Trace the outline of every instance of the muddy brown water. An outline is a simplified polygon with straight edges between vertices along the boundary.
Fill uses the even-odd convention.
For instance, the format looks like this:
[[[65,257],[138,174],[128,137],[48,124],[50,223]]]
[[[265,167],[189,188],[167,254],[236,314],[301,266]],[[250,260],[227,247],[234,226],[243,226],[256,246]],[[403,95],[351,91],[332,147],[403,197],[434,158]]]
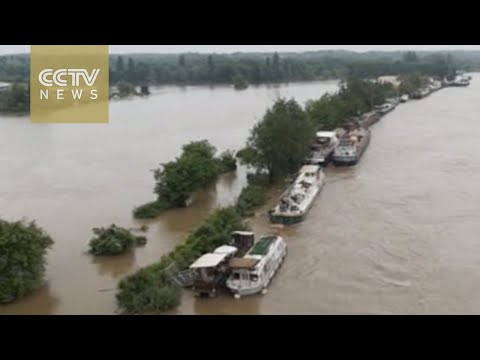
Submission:
[[[188,292],[184,292],[181,306],[171,314],[450,314],[477,313],[480,308],[480,248],[478,215],[480,207],[480,159],[477,155],[480,132],[480,76],[476,75],[471,87],[445,89],[423,100],[402,105],[374,126],[372,142],[358,166],[351,168],[327,168],[327,184],[303,224],[278,231],[288,240],[289,255],[265,296],[254,296],[237,301],[227,294],[213,300],[196,299]],[[250,129],[278,96],[294,97],[302,103],[336,89],[335,81],[274,87],[261,87],[239,92],[226,88],[160,88],[152,97],[112,103],[110,125],[31,125],[27,118],[0,117],[0,217],[10,220],[21,218],[34,219],[52,235],[56,242],[48,257],[47,286],[12,304],[0,306],[0,314],[115,314],[115,287],[119,279],[141,267],[154,262],[174,247],[217,206],[231,204],[245,183],[245,169],[222,177],[216,185],[198,195],[191,208],[172,211],[149,223],[147,246],[124,256],[108,259],[93,259],[85,254],[92,227],[114,223],[128,227],[140,226],[130,217],[133,207],[152,199],[153,178],[150,169],[175,157],[184,143],[207,138],[220,150],[242,148]],[[257,233],[272,232],[265,213],[281,189],[274,189],[269,204],[250,222]]]

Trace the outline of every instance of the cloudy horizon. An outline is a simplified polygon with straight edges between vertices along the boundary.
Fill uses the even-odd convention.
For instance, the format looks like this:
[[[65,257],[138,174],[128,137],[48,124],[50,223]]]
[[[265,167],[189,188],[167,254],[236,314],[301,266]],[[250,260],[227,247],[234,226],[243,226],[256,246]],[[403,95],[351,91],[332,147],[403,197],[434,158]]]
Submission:
[[[440,51],[463,50],[480,50],[480,45],[110,45],[110,54],[156,53],[169,54],[194,52],[203,53],[225,53],[248,52],[300,52],[322,50],[346,50],[358,52],[379,51],[407,51],[411,50],[418,51]],[[30,53],[30,45],[0,45],[0,55]]]

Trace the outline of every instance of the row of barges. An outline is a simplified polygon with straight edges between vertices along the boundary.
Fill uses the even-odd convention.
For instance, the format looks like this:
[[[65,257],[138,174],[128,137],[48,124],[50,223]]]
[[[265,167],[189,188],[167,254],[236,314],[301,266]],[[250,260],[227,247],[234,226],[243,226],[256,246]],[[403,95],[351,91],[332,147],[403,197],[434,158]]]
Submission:
[[[271,222],[275,224],[290,225],[299,223],[303,221],[325,183],[323,168],[331,162],[336,166],[352,166],[358,164],[368,147],[372,136],[370,128],[388,114],[397,108],[400,103],[405,103],[412,99],[421,99],[445,87],[452,86],[469,86],[471,78],[464,75],[459,75],[450,82],[446,80],[442,82],[430,78],[427,86],[411,94],[407,94],[394,98],[387,99],[385,103],[376,107],[373,111],[351,119],[345,123],[343,127],[331,132],[318,132],[314,143],[311,148],[311,152],[295,181],[281,196],[277,204],[269,213]]]
[[[302,222],[325,184],[325,176],[323,168],[331,162],[336,166],[352,166],[359,162],[369,145],[372,136],[370,128],[399,105],[413,99],[422,98],[446,86],[468,86],[471,79],[462,76],[450,82],[440,82],[431,80],[429,86],[414,93],[387,100],[385,104],[376,107],[374,111],[362,115],[349,120],[342,127],[331,132],[318,132],[310,153],[298,175],[286,191],[282,194],[275,207],[269,211],[270,220],[273,224],[290,225]],[[281,236],[275,235],[262,236],[256,241],[254,232],[234,232],[228,245],[219,247],[209,254],[205,254],[190,266],[187,277],[189,281],[181,283],[185,287],[191,287],[197,296],[215,297],[221,289],[228,289],[237,300],[243,296],[258,294],[266,294],[267,288],[287,255],[287,244]]]

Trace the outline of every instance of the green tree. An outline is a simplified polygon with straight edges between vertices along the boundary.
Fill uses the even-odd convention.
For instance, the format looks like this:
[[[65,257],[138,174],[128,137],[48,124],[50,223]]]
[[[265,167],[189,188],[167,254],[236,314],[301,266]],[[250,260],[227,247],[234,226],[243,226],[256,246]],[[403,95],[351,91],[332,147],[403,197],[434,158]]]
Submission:
[[[399,92],[401,94],[406,94],[410,95],[428,84],[428,79],[417,74],[412,74],[414,75],[409,75],[400,77],[400,81]]]
[[[129,230],[112,225],[108,228],[94,228],[93,232],[96,236],[90,240],[89,245],[91,254],[95,256],[109,256],[122,254],[133,248],[135,246],[145,245],[146,241],[146,237],[138,237],[132,234]]]
[[[215,72],[215,65],[212,54],[211,56],[210,54],[208,57],[207,63],[208,61],[208,71],[210,79],[212,80]]]
[[[232,79],[235,89],[239,90],[243,90],[247,89],[249,85],[247,80],[243,75],[239,74],[235,74]]]
[[[313,127],[306,114],[298,103],[293,100],[279,99],[272,108],[268,110],[262,121],[253,128],[247,146],[248,150],[242,153],[249,155],[242,158],[244,162],[259,169],[268,170],[271,182],[286,175],[297,171],[307,155],[313,138]]]
[[[273,75],[276,81],[278,81],[282,79],[281,69],[280,58],[279,54],[275,52],[273,56],[272,67],[274,68],[272,69]]]
[[[135,84],[138,79],[137,80],[136,73],[136,68],[134,60],[131,58],[129,58],[127,72],[127,78],[130,82]]]
[[[154,170],[154,177],[156,181],[156,185],[154,191],[157,196],[157,201],[135,208],[134,215],[136,219],[151,219],[156,217],[168,209],[186,206],[189,199],[193,193],[201,189],[215,181],[220,174],[236,170],[236,160],[233,152],[228,151],[223,153],[217,158],[215,157],[216,149],[207,140],[202,141],[193,142],[184,146],[181,156],[174,161],[164,164],[158,169]]]
[[[308,116],[318,130],[333,130],[342,125],[348,119],[372,110],[377,105],[384,103],[387,97],[395,96],[397,92],[392,84],[383,84],[375,83],[354,78],[352,78],[341,84],[341,88],[339,92],[333,95],[327,94],[318,100],[308,102],[306,108]]]
[[[33,290],[43,285],[43,280],[46,262],[45,258],[47,250],[52,246],[53,242],[48,234],[33,222],[29,223],[21,222],[9,222],[0,220],[0,303],[7,303],[24,296]]]
[[[122,81],[117,84],[117,89],[119,93],[120,97],[126,97],[135,94],[135,90],[134,86],[130,83],[123,81]]]
[[[410,52],[405,53],[404,56],[404,61],[406,62],[413,63],[418,61],[418,57],[416,53],[417,52],[408,51]]]
[[[118,56],[116,64],[116,72],[120,75],[124,74],[125,70],[125,67],[123,59],[121,56]]]
[[[14,112],[27,112],[30,107],[30,97],[29,86],[26,86],[23,84],[14,83],[10,88],[1,93],[0,101],[0,105],[4,110]]]
[[[265,73],[265,77],[264,81],[270,82],[271,80],[272,82],[272,74],[271,61],[270,57],[267,56],[265,64],[265,70],[264,75]]]
[[[186,59],[184,54],[182,54],[179,56],[178,65],[181,67],[186,67]]]
[[[183,147],[183,152],[181,157],[175,161],[164,164],[162,168],[155,171],[154,176],[157,182],[155,192],[161,200],[165,201],[175,207],[184,207],[192,193],[204,187],[216,179],[219,173],[219,165],[214,156],[217,150],[206,141],[201,141],[197,142],[193,142]]]

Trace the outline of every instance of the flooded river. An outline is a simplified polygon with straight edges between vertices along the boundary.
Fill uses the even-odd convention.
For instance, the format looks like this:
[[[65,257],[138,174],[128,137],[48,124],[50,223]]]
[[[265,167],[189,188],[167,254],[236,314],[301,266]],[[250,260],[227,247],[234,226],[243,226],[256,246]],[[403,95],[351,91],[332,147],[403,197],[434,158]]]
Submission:
[[[480,209],[480,158],[476,156],[480,134],[480,76],[476,76],[470,87],[445,89],[423,100],[401,105],[373,128],[372,143],[357,167],[343,169],[327,168],[327,184],[304,223],[281,231],[288,241],[289,255],[266,295],[236,300],[227,296],[212,300],[196,300],[186,291],[176,314],[448,314],[476,313],[480,307],[480,250],[478,213]],[[9,220],[23,218],[34,219],[51,234],[56,242],[48,257],[47,286],[18,302],[0,307],[0,314],[113,314],[115,310],[115,288],[119,279],[141,267],[154,262],[174,247],[216,206],[232,204],[245,182],[245,170],[222,177],[217,185],[200,194],[191,208],[171,211],[150,223],[147,246],[128,255],[110,259],[95,260],[85,254],[92,227],[115,224],[127,227],[138,227],[130,212],[135,206],[153,199],[153,178],[150,170],[178,155],[183,144],[194,140],[207,139],[220,150],[241,148],[253,126],[277,97],[294,97],[302,103],[336,89],[336,82],[315,83],[253,88],[240,93],[227,88],[160,88],[152,97],[111,103],[110,125],[32,125],[27,118],[0,117],[0,217]],[[257,232],[271,231],[264,210],[251,222]]]

